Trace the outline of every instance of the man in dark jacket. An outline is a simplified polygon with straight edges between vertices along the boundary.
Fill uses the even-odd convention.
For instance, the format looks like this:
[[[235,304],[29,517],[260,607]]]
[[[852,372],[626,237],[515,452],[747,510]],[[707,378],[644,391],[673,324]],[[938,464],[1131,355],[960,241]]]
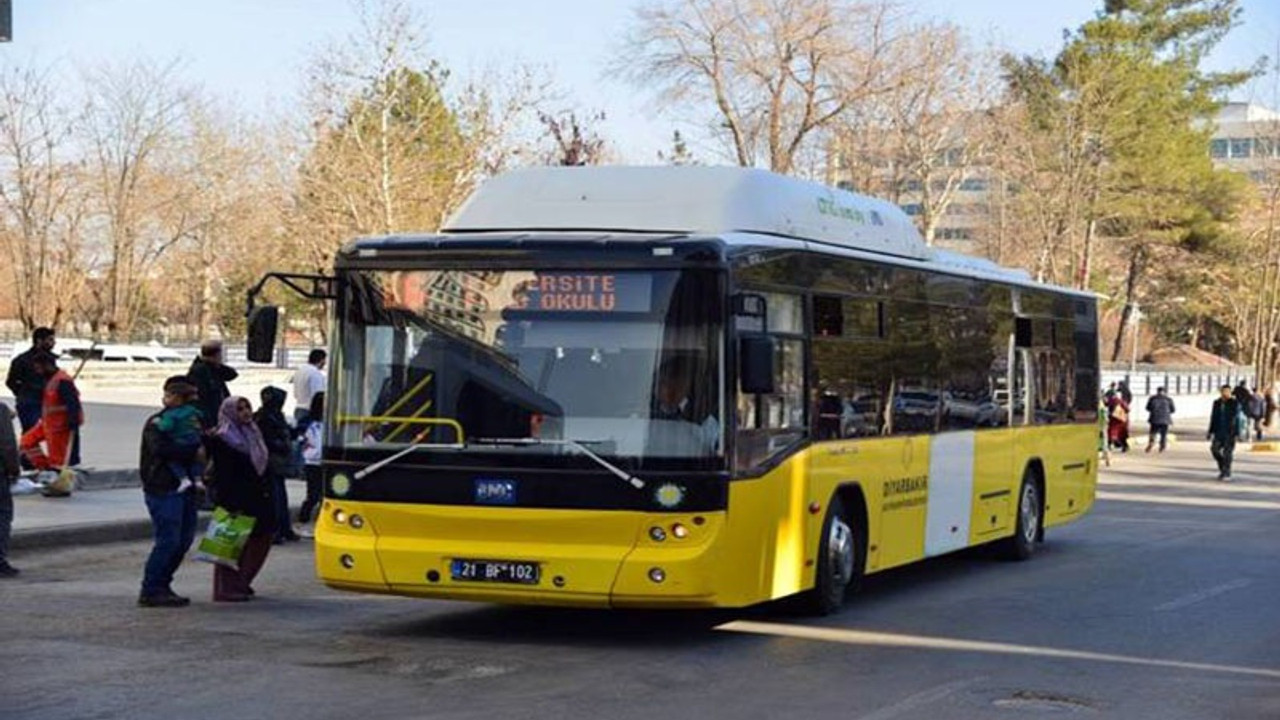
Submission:
[[[1159,440],[1159,452],[1164,452],[1166,448],[1168,431],[1175,409],[1172,399],[1167,395],[1164,387],[1159,387],[1156,394],[1148,399],[1146,409],[1149,414],[1148,422],[1149,426],[1149,440],[1146,450],[1147,454],[1151,452],[1158,436]]]
[[[230,394],[227,384],[238,377],[237,371],[223,363],[223,346],[220,341],[210,340],[202,344],[199,357],[194,360],[188,372],[189,379],[195,385],[198,395],[197,403],[201,410],[206,430],[216,426],[221,404]]]
[[[1213,403],[1207,437],[1211,442],[1211,452],[1219,467],[1219,480],[1230,481],[1231,471],[1234,449],[1240,430],[1240,408],[1232,393],[1232,388],[1228,385],[1223,385],[1220,389],[1220,397]]]
[[[194,540],[197,523],[197,501],[195,488],[179,489],[180,481],[171,471],[159,452],[162,435],[154,422],[161,414],[157,412],[147,420],[143,430],[139,466],[146,506],[153,525],[154,544],[145,565],[138,605],[145,607],[181,607],[189,604],[189,599],[177,595],[171,588],[173,577]],[[193,384],[186,376],[174,376],[165,381],[164,390],[167,405],[170,397],[177,397],[190,390]]]
[[[45,379],[36,370],[32,362],[33,356],[38,353],[51,353],[56,341],[54,330],[46,327],[39,327],[32,333],[32,346],[11,360],[6,381],[6,385],[15,396],[15,407],[23,434],[40,422],[42,406],[42,394],[45,388]],[[23,467],[30,469],[30,464],[23,458],[22,463]]]

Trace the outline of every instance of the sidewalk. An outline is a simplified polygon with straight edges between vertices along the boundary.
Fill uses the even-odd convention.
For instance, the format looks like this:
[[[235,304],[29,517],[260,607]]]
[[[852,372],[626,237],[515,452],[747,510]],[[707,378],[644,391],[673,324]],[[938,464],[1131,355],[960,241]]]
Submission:
[[[151,537],[151,526],[140,486],[124,488],[79,491],[67,498],[48,498],[37,495],[14,496],[14,517],[11,549],[19,551],[62,546],[128,541]],[[305,481],[289,479],[287,486],[292,513],[296,510],[306,492]],[[201,513],[201,529],[209,514]]]

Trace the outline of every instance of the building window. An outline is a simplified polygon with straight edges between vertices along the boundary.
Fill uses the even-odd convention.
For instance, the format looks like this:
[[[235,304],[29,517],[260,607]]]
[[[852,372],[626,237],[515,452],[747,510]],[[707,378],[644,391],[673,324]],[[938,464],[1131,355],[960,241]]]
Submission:
[[[1229,145],[1226,139],[1219,138],[1211,140],[1210,153],[1212,158],[1220,159],[1228,157]]]
[[[1232,158],[1247,158],[1251,156],[1252,142],[1252,138],[1232,138],[1230,141],[1230,154]]]
[[[903,204],[902,209],[907,215],[912,216],[920,215],[923,211],[923,206],[919,203]]]
[[[960,188],[962,191],[985,192],[988,188],[988,184],[987,180],[978,178],[970,178],[965,180],[961,183]]]

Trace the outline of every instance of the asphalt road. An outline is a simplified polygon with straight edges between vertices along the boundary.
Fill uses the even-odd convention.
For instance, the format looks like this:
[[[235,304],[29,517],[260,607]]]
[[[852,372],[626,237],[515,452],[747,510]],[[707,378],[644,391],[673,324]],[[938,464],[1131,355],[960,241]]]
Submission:
[[[193,596],[196,604],[181,610],[143,610],[133,606],[144,543],[80,548],[20,557],[24,576],[0,585],[0,716],[10,720],[89,718],[294,718],[375,720],[409,718],[852,718],[860,720],[1079,717],[1175,720],[1276,720],[1280,710],[1280,456],[1242,455],[1234,485],[1215,483],[1202,442],[1159,456],[1117,457],[1094,513],[1079,523],[1053,531],[1032,562],[998,562],[979,549],[871,578],[840,615],[814,620],[773,608],[721,613],[617,613],[514,608],[338,594],[313,580],[307,545],[278,547],[257,584],[259,599],[241,606],[208,603],[210,569],[196,562],[183,566],[176,589]]]

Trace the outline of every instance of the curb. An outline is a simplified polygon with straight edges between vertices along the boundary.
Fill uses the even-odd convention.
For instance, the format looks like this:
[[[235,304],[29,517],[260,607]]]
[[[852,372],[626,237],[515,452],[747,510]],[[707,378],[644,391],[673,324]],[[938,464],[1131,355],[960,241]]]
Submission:
[[[10,550],[38,550],[63,548],[71,546],[108,544],[148,539],[152,537],[152,524],[149,516],[122,520],[65,525],[55,527],[30,529],[12,532],[9,546]],[[212,515],[210,510],[199,510],[196,527],[196,543],[203,534]],[[290,502],[290,518],[295,518],[301,506],[301,502]]]
[[[152,535],[152,526],[149,518],[95,523],[89,523],[19,531],[14,532],[10,540],[10,550],[48,549],[79,545],[91,545],[133,541],[147,538]],[[201,513],[197,525],[199,533],[203,531],[208,519],[208,513]]]

